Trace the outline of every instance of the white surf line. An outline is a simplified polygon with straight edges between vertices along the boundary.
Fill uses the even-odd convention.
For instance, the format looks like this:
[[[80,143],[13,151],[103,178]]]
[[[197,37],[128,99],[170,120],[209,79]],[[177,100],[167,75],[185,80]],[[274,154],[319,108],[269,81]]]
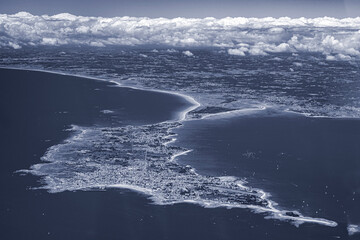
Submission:
[[[288,109],[284,109],[283,111],[287,113],[295,114],[305,116],[303,117],[312,118],[324,118],[328,119],[335,118],[337,117],[324,116],[318,115],[311,115],[311,113],[304,113],[298,112]],[[343,117],[338,117],[341,118]]]
[[[124,87],[136,90],[148,91],[153,92],[163,93],[173,95],[178,96],[185,99],[186,100],[190,103],[191,103],[191,106],[190,106],[184,110],[179,112],[178,117],[177,119],[169,120],[163,122],[182,122],[186,120],[186,117],[188,113],[196,109],[202,105],[192,97],[181,93],[163,90],[153,89],[142,88],[126,85],[124,85],[115,81],[116,80],[110,80],[107,82],[111,82],[116,84],[120,87]]]
[[[214,118],[218,117],[223,118],[221,117],[226,117],[226,115],[235,115],[243,113],[244,114],[252,112],[261,111],[266,110],[267,108],[266,106],[260,105],[262,106],[252,108],[248,108],[232,110],[223,112],[208,114],[205,115],[200,118],[201,119]],[[194,120],[198,120],[196,119],[191,119]]]
[[[0,66],[0,69],[17,70],[25,71],[38,72],[48,73],[55,74],[59,75],[76,77],[81,78],[96,80],[101,81],[110,82],[106,80],[94,77],[85,75],[82,75],[67,73],[59,71],[50,70],[42,69],[32,69],[17,67],[8,67]]]
[[[260,189],[255,189],[261,193],[261,197],[260,198],[269,202],[269,208],[265,208],[266,211],[274,213],[276,215],[281,218],[290,220],[303,222],[316,223],[332,227],[336,227],[338,224],[334,221],[329,220],[321,218],[315,218],[302,216],[299,212],[299,216],[295,217],[284,214],[288,211],[284,210],[279,210],[273,206],[278,204],[274,202],[268,198],[268,193]],[[248,188],[248,187],[244,185],[240,185],[246,188]],[[259,207],[260,210],[263,207]]]
[[[109,80],[93,77],[89,77],[82,75],[77,75],[54,71],[44,70],[35,70],[23,68],[14,68],[0,67],[2,69],[7,69],[28,71],[41,72],[56,74],[60,75],[77,77],[81,78],[90,79],[113,83],[117,86],[122,87],[138,90],[165,93],[182,97],[191,103],[193,105],[179,113],[178,120],[167,120],[162,123],[171,122],[181,122],[186,121],[186,116],[188,113],[201,106],[202,105],[192,97],[184,94],[169,91],[152,89],[140,88],[132,86],[127,86],[113,80],[109,79]],[[277,209],[273,206],[277,204],[271,200],[267,198],[269,194],[257,188],[256,190],[263,194],[259,197],[269,203],[269,208],[252,205],[233,205],[221,203],[215,203],[220,206],[233,208],[235,207],[251,209],[256,210],[261,212],[265,212],[272,213],[279,218],[282,219],[292,220],[296,222],[302,222],[315,223],[327,226],[334,227],[338,225],[336,222],[329,220],[318,218],[305,217],[300,214],[299,213],[300,217],[294,217],[283,214],[287,211]],[[143,193],[150,196],[154,196],[153,195],[151,190],[135,186],[124,184],[114,184],[116,185],[100,186],[96,186],[99,188],[118,188],[131,189],[135,191]],[[176,154],[172,157],[170,161],[176,161],[176,157],[186,154],[193,150],[188,150]],[[201,202],[197,202],[196,200],[186,200],[180,202],[186,202],[190,203],[201,204]],[[243,109],[231,111],[230,112],[240,112],[249,111],[249,109]],[[251,111],[256,110],[263,110],[264,106],[259,108],[251,108],[250,107]],[[240,186],[247,190],[251,188],[241,184]],[[229,114],[229,112],[226,112],[222,113],[218,113],[213,115],[218,115]],[[173,138],[168,142],[175,142],[177,138]],[[209,201],[203,201],[202,203],[204,204]]]
[[[169,161],[171,162],[175,161],[176,157],[183,155],[187,155],[186,154],[193,151],[194,150],[185,150],[187,151],[183,151],[175,154],[171,157]]]
[[[352,120],[353,119],[360,119],[360,117],[354,116],[335,116],[317,115],[313,115],[310,113],[305,113],[294,111],[289,109],[285,109],[281,111],[283,111],[289,113],[300,115],[304,116],[308,118],[312,118],[329,119],[344,119],[344,120],[348,119]]]
[[[179,97],[183,98],[193,105],[184,110],[179,112],[178,117],[178,119],[163,121],[166,122],[175,122],[173,121],[181,122],[186,120],[186,117],[188,113],[192,111],[201,106],[201,104],[192,97],[181,93],[163,90],[154,89],[142,88],[129,85],[125,85],[116,81],[116,80],[112,79],[108,79],[93,77],[91,76],[74,74],[61,72],[61,71],[46,70],[40,69],[32,69],[12,67],[4,67],[0,66],[0,69],[5,69],[16,70],[27,71],[40,72],[56,74],[65,76],[69,76],[81,78],[88,79],[96,80],[115,84],[116,86],[121,87],[137,90],[162,93],[179,96]]]
[[[100,187],[105,188],[114,188],[127,189],[144,194],[149,195],[149,196],[153,195],[153,191],[150,189],[145,188],[132,185],[128,184],[113,184],[111,185],[105,185]]]
[[[169,140],[169,141],[164,143],[165,146],[169,145],[169,144],[173,143],[178,139],[174,137]]]
[[[318,224],[330,227],[335,227],[339,224],[333,221],[321,218],[314,218],[302,216],[301,214],[297,217],[286,215],[286,211],[279,210],[273,207],[274,202],[266,198],[268,194],[261,190],[254,188],[253,189],[258,191],[264,194],[260,197],[268,202],[269,202],[269,207],[263,207],[254,205],[238,204],[219,203],[219,202],[209,200],[193,199],[188,199],[176,201],[170,201],[166,203],[160,202],[158,198],[151,189],[144,188],[132,185],[126,184],[114,184],[110,185],[93,186],[95,188],[102,188],[100,189],[109,188],[114,188],[127,189],[135,191],[143,194],[150,197],[154,202],[160,205],[171,205],[175,204],[184,203],[195,204],[207,208],[213,208],[224,207],[230,209],[235,208],[248,209],[252,210],[256,213],[270,213],[274,216],[268,216],[264,218],[269,218],[281,220],[290,220],[294,222],[296,226],[306,222],[307,223],[311,223]],[[242,185],[246,190],[250,188]],[[352,225],[352,230],[355,226],[357,225]]]

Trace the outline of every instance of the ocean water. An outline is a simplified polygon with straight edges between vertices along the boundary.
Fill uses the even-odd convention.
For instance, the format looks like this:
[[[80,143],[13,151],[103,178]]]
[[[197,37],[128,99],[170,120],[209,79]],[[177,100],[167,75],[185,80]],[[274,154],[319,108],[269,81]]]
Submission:
[[[61,48],[53,47],[26,47],[17,50],[3,49],[0,54],[0,65],[4,67],[16,67],[68,73],[69,74],[87,76],[114,81],[127,86],[133,86],[151,90],[155,89],[183,93],[194,98],[201,103],[201,108],[191,113],[192,117],[200,117],[209,113],[229,111],[251,107],[266,106],[303,113],[313,116],[345,117],[359,117],[360,111],[360,101],[359,64],[358,60],[340,61],[328,61],[325,55],[318,53],[272,53],[265,56],[238,56],[230,55],[224,50],[216,48],[195,48],[137,47],[113,47],[99,48],[62,46]],[[194,56],[190,57],[184,54],[183,50],[191,50]]]
[[[270,110],[264,110],[250,115],[215,119],[208,119],[186,122],[182,129],[176,130],[180,135],[175,145],[195,149],[190,153],[179,157],[179,161],[183,164],[188,164],[197,169],[199,173],[210,175],[228,175],[245,178],[250,186],[257,187],[271,193],[271,198],[282,207],[297,209],[308,216],[317,217],[321,216],[335,221],[341,225],[347,226],[360,221],[359,194],[359,144],[360,120],[354,119],[311,118],[299,114],[278,112]]]
[[[327,61],[324,56],[317,54],[274,54],[266,56],[232,56],[215,49],[190,49],[194,56],[183,55],[183,49],[119,48],[97,50],[65,47],[60,51],[56,48],[42,48],[41,52],[30,48],[2,51],[0,66],[10,68],[28,69],[91,77],[86,79],[64,75],[14,70],[1,70],[8,80],[3,102],[4,116],[5,133],[4,142],[10,137],[14,140],[8,144],[6,156],[12,156],[24,131],[16,128],[21,126],[32,133],[23,138],[23,142],[43,142],[30,162],[4,168],[4,182],[19,181],[23,184],[15,188],[10,184],[5,188],[12,193],[1,199],[4,207],[21,193],[24,200],[39,195],[41,200],[35,209],[27,208],[31,216],[51,212],[50,219],[70,214],[78,232],[62,219],[57,227],[47,224],[48,232],[40,228],[33,231],[28,219],[22,222],[34,236],[50,236],[56,239],[72,234],[85,239],[107,236],[112,239],[140,239],[149,235],[155,239],[191,238],[228,239],[244,236],[248,239],[287,239],[290,235],[297,239],[357,239],[359,229],[359,143],[360,132],[359,111],[360,102],[358,62],[354,61]],[[6,214],[1,221],[9,226],[6,237],[18,230],[15,222],[22,213],[11,214],[11,209],[19,210],[20,200],[17,206],[2,208]],[[53,132],[46,139],[33,140],[43,126],[40,117]],[[23,107],[24,97],[30,106],[21,111],[14,110]],[[62,208],[56,209],[57,202],[66,201]],[[33,86],[34,79],[44,79]],[[85,199],[91,199],[83,206],[79,207]],[[118,83],[133,88],[120,88]],[[19,137],[12,137],[15,128]],[[49,207],[44,212],[40,214],[44,205]],[[67,230],[60,232],[61,225]],[[5,221],[11,216],[13,221]]]

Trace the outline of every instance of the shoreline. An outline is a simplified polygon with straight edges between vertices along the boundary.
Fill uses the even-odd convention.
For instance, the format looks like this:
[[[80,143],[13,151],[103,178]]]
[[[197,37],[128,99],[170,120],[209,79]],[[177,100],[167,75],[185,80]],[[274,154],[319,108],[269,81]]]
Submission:
[[[165,121],[163,122],[174,122],[178,121],[181,122],[186,120],[186,115],[191,111],[202,105],[191,97],[180,93],[176,93],[162,90],[151,90],[134,87],[123,85],[115,81],[96,78],[63,73],[59,72],[42,70],[35,70],[16,68],[1,68],[4,69],[8,69],[24,71],[42,72],[61,75],[68,76],[77,77],[85,79],[90,79],[105,82],[110,82],[114,84],[118,87],[128,88],[133,89],[144,91],[165,93],[167,94],[179,96],[183,98],[193,105],[184,110],[179,112],[178,119],[174,119]],[[300,215],[299,217],[295,217],[284,215],[286,211],[275,208],[276,203],[266,197],[270,196],[260,189],[256,189],[262,192],[262,199],[265,199],[271,203],[269,208],[260,208],[256,206],[248,205],[244,205],[242,208],[252,209],[256,212],[270,212],[274,214],[273,218],[280,219],[288,220],[292,220],[300,224],[303,222],[316,223],[327,226],[333,227],[338,226],[336,222],[324,219],[307,217]],[[243,113],[255,111],[265,110],[266,106],[261,108],[241,109],[228,112],[212,114],[203,118],[197,119],[193,120],[199,120],[210,117],[214,116],[233,114]],[[134,186],[128,186],[119,184],[121,185],[105,186],[100,186],[100,188],[106,187],[107,188],[119,188],[134,189],[135,191],[142,192],[146,195],[151,197],[151,193],[149,196],[148,191],[141,191],[144,190],[134,188]],[[173,161],[176,161],[176,157],[187,153],[192,150],[186,150],[186,151],[176,154],[172,158]],[[205,202],[194,202],[190,200],[183,202],[191,202],[205,207],[209,204]],[[235,206],[226,206],[221,204],[217,207],[226,207],[231,208]],[[173,138],[171,142],[175,142],[177,138]],[[247,189],[250,187],[245,186],[241,186]]]
[[[164,90],[151,89],[135,87],[130,85],[124,85],[120,83],[110,79],[108,80],[105,79],[82,75],[72,74],[61,72],[48,70],[36,69],[31,69],[12,67],[4,67],[0,66],[0,69],[18,70],[23,71],[41,72],[61,75],[66,76],[79,77],[77,78],[90,79],[105,82],[111,83],[115,84],[116,87],[121,87],[126,88],[143,91],[154,92],[163,93],[178,96],[183,98],[187,101],[193,105],[178,113],[178,120],[175,119],[171,120],[163,121],[166,122],[170,122],[177,121],[181,122],[186,120],[186,115],[190,112],[196,109],[202,105],[192,97],[181,93],[168,91]]]
[[[115,239],[114,236],[120,236],[121,231],[129,240],[129,226],[118,229],[103,227],[117,221],[123,221],[124,225],[128,222],[133,221],[133,217],[119,219],[119,215],[114,218],[112,210],[100,209],[104,206],[110,206],[120,212],[129,208],[138,208],[144,206],[149,201],[132,193],[124,196],[131,206],[125,209],[117,204],[125,198],[117,191],[109,191],[105,194],[100,191],[92,192],[64,192],[60,194],[50,194],[45,190],[32,190],[41,185],[39,176],[29,174],[15,173],[20,169],[26,169],[41,162],[40,158],[52,146],[59,144],[73,135],[68,128],[74,124],[81,126],[92,126],[101,121],[107,126],[111,124],[111,115],[104,114],[99,110],[115,108],[119,113],[123,108],[128,110],[132,106],[138,106],[140,109],[126,115],[126,119],[143,120],[150,123],[161,121],[176,117],[177,110],[186,108],[189,104],[182,99],[174,96],[114,88],[112,84],[86,79],[58,75],[16,70],[1,70],[3,78],[2,98],[2,149],[1,174],[3,194],[0,199],[1,205],[0,221],[3,227],[0,239],[25,239],[31,236],[37,239],[65,239],[73,235],[77,239],[98,239],[106,235],[105,239]],[[89,230],[94,229],[93,222],[95,215],[103,219],[105,224],[89,235]],[[137,114],[148,109],[153,118]],[[154,103],[159,103],[160,107],[152,103],[155,96]],[[160,224],[154,223],[154,227],[158,228]],[[138,101],[134,103],[139,96]]]
[[[154,89],[122,84],[113,79],[109,78],[110,79],[96,77],[85,75],[67,73],[59,71],[52,70],[38,69],[30,69],[18,67],[8,67],[0,66],[0,69],[4,69],[25,71],[40,72],[81,78],[84,79],[89,79],[98,81],[111,83],[115,84],[115,87],[119,87],[126,88],[143,91],[163,93],[178,96],[184,99],[192,105],[186,109],[178,113],[178,119],[174,119],[165,121],[163,122],[170,122],[177,121],[181,122],[216,118],[220,118],[235,117],[241,115],[245,115],[255,113],[273,108],[265,103],[263,104],[259,104],[259,106],[239,109],[215,113],[209,113],[199,118],[191,118],[187,119],[187,115],[192,111],[197,109],[203,105],[192,96],[188,95],[184,93],[165,90]],[[337,119],[360,119],[360,117],[333,116],[317,115],[313,115],[309,113],[303,112],[299,112],[288,109],[290,108],[278,109],[274,108],[275,110],[280,112],[299,115],[303,116],[307,118],[314,118]]]

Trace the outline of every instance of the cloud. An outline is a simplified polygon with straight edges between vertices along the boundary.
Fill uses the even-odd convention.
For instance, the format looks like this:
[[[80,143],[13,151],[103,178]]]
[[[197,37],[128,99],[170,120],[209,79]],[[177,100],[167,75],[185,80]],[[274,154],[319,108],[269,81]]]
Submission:
[[[241,49],[228,49],[228,54],[232,55],[245,56],[245,51],[244,51]]]
[[[21,47],[21,46],[15,43],[11,42],[9,42],[8,45],[14,49],[20,49]]]
[[[191,52],[187,50],[188,51],[183,51],[183,54],[189,57],[191,57],[195,55]]]
[[[305,18],[292,19],[287,17],[279,18],[225,18],[221,19],[211,18],[196,19],[192,18],[176,18],[172,19],[162,18],[128,17],[118,17],[112,18],[76,16],[66,13],[59,14],[52,16],[45,15],[37,16],[25,12],[21,12],[13,15],[0,14],[0,47],[19,48],[25,46],[31,46],[48,45],[52,46],[71,45],[82,45],[98,47],[113,45],[125,46],[148,45],[160,45],[172,47],[211,47],[226,48],[229,54],[241,56],[248,55],[265,55],[276,52],[315,52],[322,53],[327,56],[337,56],[336,59],[360,58],[360,17],[339,19],[326,17],[309,19]]]

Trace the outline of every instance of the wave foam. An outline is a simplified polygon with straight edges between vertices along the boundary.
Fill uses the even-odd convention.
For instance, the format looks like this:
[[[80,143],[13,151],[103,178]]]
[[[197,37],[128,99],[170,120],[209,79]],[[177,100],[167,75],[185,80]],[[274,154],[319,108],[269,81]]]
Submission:
[[[248,187],[245,182],[237,178],[228,176],[222,177],[206,176],[198,174],[191,166],[183,166],[174,161],[175,157],[189,152],[189,150],[167,144],[174,141],[174,134],[170,130],[181,126],[180,122],[164,122],[154,125],[118,127],[114,128],[94,128],[73,126],[74,135],[63,143],[50,147],[42,159],[44,163],[34,165],[30,170],[21,170],[42,177],[43,184],[42,188],[54,193],[65,191],[112,188],[128,188],[146,194],[157,204],[168,205],[179,203],[193,203],[208,207],[246,208],[261,213],[266,213],[267,217],[288,221],[296,225],[306,222],[320,224],[333,227],[338,223],[326,219],[305,217],[296,211],[288,211],[277,208],[277,204],[269,199],[269,194],[260,189]]]
[[[349,226],[348,224],[347,231],[348,229],[348,234],[351,236],[355,234],[356,234],[360,233],[360,226],[358,225],[350,224]]]

